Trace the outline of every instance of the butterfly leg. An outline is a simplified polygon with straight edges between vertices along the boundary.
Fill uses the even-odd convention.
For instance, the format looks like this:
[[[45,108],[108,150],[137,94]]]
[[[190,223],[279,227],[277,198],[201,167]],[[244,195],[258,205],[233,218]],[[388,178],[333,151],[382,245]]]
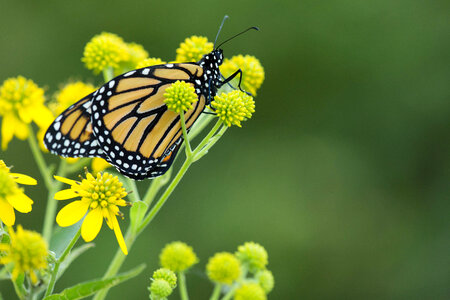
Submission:
[[[224,85],[227,84],[237,76],[239,75],[239,82],[238,86],[239,90],[251,96],[253,96],[252,94],[246,91],[245,91],[241,88],[242,76],[243,73],[241,69],[239,69],[227,78],[220,82],[219,83],[219,88]]]

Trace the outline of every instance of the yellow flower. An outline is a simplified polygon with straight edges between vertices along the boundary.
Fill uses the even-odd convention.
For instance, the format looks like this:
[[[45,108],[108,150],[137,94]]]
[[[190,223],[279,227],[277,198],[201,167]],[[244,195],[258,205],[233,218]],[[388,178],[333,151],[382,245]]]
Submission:
[[[255,104],[252,96],[250,96],[245,93],[238,90],[233,91],[228,93],[223,93],[220,95],[216,95],[214,99],[211,104],[215,111],[218,117],[223,121],[225,125],[229,127],[235,125],[241,128],[241,122],[251,118],[253,113],[255,112]]]
[[[107,224],[114,232],[119,245],[124,254],[128,254],[126,245],[116,217],[123,215],[119,210],[119,206],[125,206],[128,204],[123,199],[127,194],[117,176],[106,173],[100,174],[99,172],[95,178],[91,173],[87,172],[86,178],[80,182],[57,176],[54,178],[64,183],[70,184],[71,188],[60,191],[55,194],[55,200],[64,200],[78,197],[82,198],[72,202],[61,209],[57,215],[56,220],[59,226],[64,227],[70,226],[76,223],[86,215],[81,227],[81,235],[86,242],[92,241],[98,234],[102,226],[104,218]]]
[[[198,100],[198,97],[193,86],[183,81],[178,80],[165,90],[164,97],[165,97],[164,101],[167,105],[168,109],[180,114],[181,112],[186,111],[192,108],[192,104]]]
[[[88,69],[93,70],[94,74],[98,74],[108,67],[115,69],[119,68],[119,64],[130,59],[130,55],[128,45],[124,42],[122,38],[114,34],[104,32],[95,36],[86,44],[82,60],[87,68]]]
[[[36,180],[26,175],[17,173],[10,173],[8,168],[5,164],[3,160],[0,160],[0,219],[5,225],[10,226],[14,225],[15,221],[15,214],[14,209],[22,213],[27,213],[31,211],[33,202],[30,198],[23,193],[23,189],[18,186],[17,183],[29,185],[36,185]]]
[[[235,254],[240,261],[248,268],[250,272],[254,273],[260,270],[264,270],[268,262],[268,256],[267,252],[265,248],[259,244],[254,242],[247,242],[237,248],[239,249]]]
[[[172,242],[164,247],[160,255],[160,263],[163,268],[169,269],[175,272],[181,272],[186,270],[198,262],[198,259],[192,248],[186,244],[182,242]]]
[[[45,241],[39,233],[27,230],[23,230],[22,226],[18,225],[16,233],[11,227],[9,231],[10,235],[10,244],[0,244],[0,251],[6,252],[6,256],[0,257],[0,263],[3,264],[14,263],[14,268],[12,272],[12,279],[15,280],[20,274],[25,273],[29,275],[33,284],[37,283],[38,279],[36,273],[47,268],[48,247]]]
[[[91,166],[94,174],[102,171],[112,166],[107,162],[107,161],[102,158],[98,157],[96,157],[92,159],[92,163]]]
[[[206,54],[213,50],[213,43],[210,42],[209,43],[207,37],[197,36],[194,35],[189,38],[186,38],[184,42],[181,43],[179,48],[176,51],[177,55],[176,56],[176,62],[197,62]]]
[[[234,300],[265,300],[268,298],[267,297],[262,287],[260,286],[256,283],[246,283],[241,286],[241,287],[237,289],[234,296]]]
[[[274,283],[274,278],[272,272],[268,270],[263,270],[259,272],[255,276],[260,286],[262,287],[266,294],[270,293],[274,287],[275,281]]]
[[[232,254],[227,252],[220,252],[222,253],[217,253],[212,257],[210,258],[206,267],[208,277],[213,281],[230,285],[234,281],[239,278],[241,272],[239,260]]]
[[[227,78],[239,69],[243,71],[241,85],[242,89],[256,96],[257,91],[263,83],[265,76],[264,70],[259,60],[253,56],[249,55],[238,55],[233,57],[230,59],[225,59],[223,63],[220,67],[220,70],[224,77]],[[235,86],[239,83],[239,79],[238,75],[232,81]]]
[[[163,64],[167,63],[159,58],[147,58],[142,60],[136,65],[136,69],[144,68],[145,67],[157,65]]]
[[[50,123],[53,119],[51,112],[44,105],[44,90],[40,88],[31,80],[20,76],[5,80],[0,88],[0,114],[3,118],[1,131],[2,137],[2,148],[4,151],[14,135],[23,140],[27,138],[29,133],[27,125],[33,121],[41,127]]]
[[[136,69],[137,64],[142,61],[148,58],[148,53],[144,48],[142,45],[135,43],[129,43],[127,44],[129,55],[129,64],[131,69]]]

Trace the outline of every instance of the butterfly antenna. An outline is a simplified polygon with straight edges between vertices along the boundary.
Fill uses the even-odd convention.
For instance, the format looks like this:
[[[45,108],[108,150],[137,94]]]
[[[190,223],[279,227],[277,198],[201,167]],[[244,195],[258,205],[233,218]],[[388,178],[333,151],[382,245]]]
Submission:
[[[230,17],[227,15],[225,15],[222,21],[217,34],[214,42],[214,49],[216,49],[215,45],[217,41],[219,35],[221,31],[225,21]]]
[[[218,48],[227,42],[245,33],[250,30],[255,30],[259,31],[259,28],[255,26],[251,26],[253,27],[250,27],[243,31],[229,38],[217,46],[217,48]]]

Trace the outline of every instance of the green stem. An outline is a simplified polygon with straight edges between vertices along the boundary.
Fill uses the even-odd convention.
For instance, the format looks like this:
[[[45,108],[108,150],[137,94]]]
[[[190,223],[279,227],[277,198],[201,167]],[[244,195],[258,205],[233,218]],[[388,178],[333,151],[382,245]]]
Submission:
[[[179,272],[178,274],[178,278],[179,286],[180,296],[182,300],[187,300],[189,299],[187,289],[185,274],[184,272]]]
[[[54,199],[54,194],[61,188],[63,183],[58,181],[53,181],[52,179],[52,184],[48,191],[47,203],[45,216],[44,220],[43,231],[43,236],[45,240],[49,243],[51,238],[56,213],[57,205],[57,200]],[[63,159],[62,159],[59,166],[57,173],[58,175],[63,176],[66,174],[66,170],[67,162]]]
[[[53,291],[56,282],[59,269],[60,266],[70,252],[73,247],[79,238],[81,234],[81,226],[80,228],[75,235],[62,254],[60,258],[58,258],[55,264],[48,287],[44,296],[44,298],[51,295]]]
[[[32,153],[37,164],[46,186],[48,190],[50,190],[53,184],[52,179],[50,172],[42,155],[42,153],[40,149],[39,148],[34,131],[31,125],[28,125],[29,134],[28,139]]]
[[[194,161],[196,161],[203,157],[205,155],[206,155],[210,148],[214,146],[214,145],[222,136],[228,128],[227,126],[223,126],[217,134],[209,139],[206,145],[202,148],[198,147],[195,152],[196,152],[196,155],[194,157]]]
[[[107,82],[114,78],[114,71],[112,67],[108,66],[107,68],[103,69],[103,73],[104,81]]]
[[[224,296],[221,300],[227,300],[231,299],[231,298],[234,294],[238,286],[236,285],[237,286],[233,286]]]
[[[136,185],[135,181],[127,177],[128,184],[131,189],[133,198],[134,199],[133,202],[139,201],[141,200],[139,194],[138,189]]]
[[[184,115],[184,111],[183,110],[180,114],[180,121],[182,129],[185,146],[186,155],[188,158],[192,156],[192,151],[187,133],[185,119]]]
[[[145,229],[145,228],[153,219],[167,200],[192,163],[192,158],[186,158],[186,159],[179,171],[158,201],[152,208],[148,214],[144,219],[139,227],[137,231],[139,232]]]
[[[222,286],[221,284],[217,283],[216,282],[211,298],[210,296],[210,300],[218,300],[219,298]]]
[[[25,295],[24,295],[21,287],[19,286],[18,285],[16,280],[12,279],[13,284],[16,294],[20,300],[21,300],[25,299]]]

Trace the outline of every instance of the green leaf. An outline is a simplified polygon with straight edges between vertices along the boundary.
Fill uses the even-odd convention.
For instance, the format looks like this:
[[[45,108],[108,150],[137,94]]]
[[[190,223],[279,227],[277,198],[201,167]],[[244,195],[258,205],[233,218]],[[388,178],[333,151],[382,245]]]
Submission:
[[[131,226],[132,232],[136,232],[141,222],[144,217],[148,207],[146,203],[142,201],[137,201],[132,204],[132,206],[130,210],[130,214]]]
[[[55,254],[56,258],[59,258],[77,233],[82,223],[83,219],[71,226],[63,228],[58,226],[54,229],[50,244],[50,248]]]
[[[63,262],[61,263],[58,274],[57,278],[60,278],[65,271],[73,261],[86,251],[91,248],[95,246],[96,245],[92,243],[88,243],[81,246],[77,248],[73,249]]]
[[[144,270],[145,265],[143,264],[127,272],[123,273],[111,278],[106,279],[102,279],[90,281],[78,284],[72,287],[65,289],[61,293],[48,296],[43,300],[70,300],[81,299],[92,295],[101,290],[106,288],[110,288],[118,284],[136,276]]]

